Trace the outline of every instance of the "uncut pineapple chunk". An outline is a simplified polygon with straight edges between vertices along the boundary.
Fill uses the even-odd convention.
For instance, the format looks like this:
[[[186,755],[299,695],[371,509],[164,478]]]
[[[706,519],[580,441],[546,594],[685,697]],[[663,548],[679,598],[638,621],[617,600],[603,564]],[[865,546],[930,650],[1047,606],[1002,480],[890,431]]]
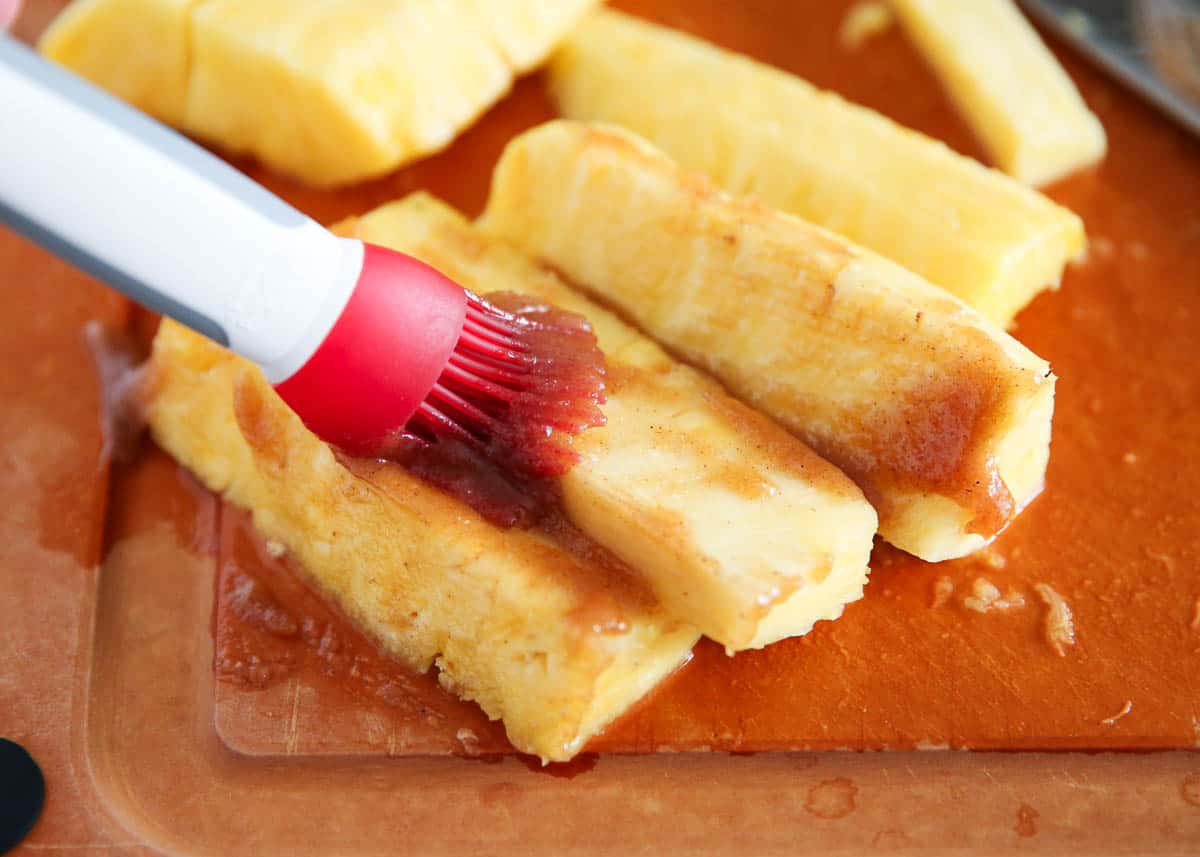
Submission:
[[[498,529],[461,503],[393,465],[339,458],[284,405],[256,367],[170,321],[164,321],[154,342],[148,420],[155,439],[215,491],[252,512],[257,530],[284,545],[299,560],[312,583],[386,650],[417,671],[437,667],[441,684],[462,698],[475,701],[492,719],[502,719],[513,746],[548,760],[569,760],[597,732],[688,658],[697,630],[666,612],[628,571],[570,553],[538,532]]]
[[[685,359],[710,369],[732,392],[783,423],[858,482],[879,513],[880,533],[897,546],[931,562],[964,555],[982,546],[1041,490],[1048,455],[1055,380],[1046,363],[971,308],[901,267],[818,227],[750,200],[730,198],[697,174],[686,173],[651,145],[623,129],[560,120],[535,128],[510,143],[497,168],[482,225],[596,293]]]
[[[894,260],[954,294],[1003,327],[1041,290],[1058,285],[1065,264],[1085,249],[1083,221],[1039,193],[877,113],[816,89],[801,79],[675,31],[603,9],[589,15],[568,36],[549,64],[551,88],[559,109],[568,117],[621,124],[650,140],[687,167],[705,172],[732,194],[755,194],[773,205],[839,233]]]
[[[529,0],[104,0],[77,0],[55,23],[41,45],[45,54],[168,122],[234,152],[251,154],[277,169],[318,186],[338,185],[376,176],[444,147],[509,89],[515,76],[541,61],[568,27],[599,0],[558,0],[549,7]]]
[[[396,2],[392,0],[255,0],[209,0],[196,8],[193,24],[193,63],[186,122],[188,130],[237,152],[246,152],[316,185],[338,184],[386,172],[400,162],[442,148],[509,88],[514,73],[485,30],[456,3]]]
[[[184,124],[188,79],[188,33],[190,10],[198,0],[76,0],[57,17],[41,38],[39,48],[45,55],[160,120],[176,127]]]
[[[358,238],[415,255],[472,291],[514,290],[588,317],[608,362],[606,424],[572,439],[581,460],[560,482],[565,513],[580,530],[633,566],[650,584],[667,609],[733,651],[760,647],[783,637],[806,633],[816,621],[839,617],[845,604],[862,596],[877,515],[850,480],[771,421],[732,399],[714,382],[675,361],[634,329],[564,285],[559,278],[497,239],[487,237],[447,206],[425,195],[415,195],[367,214],[352,227]]]
[[[891,0],[901,21],[952,97],[956,105],[998,166],[1009,175],[1032,186],[1048,183],[1102,160],[1106,150],[1106,133],[1096,116],[1089,110],[1069,76],[1011,0]]]

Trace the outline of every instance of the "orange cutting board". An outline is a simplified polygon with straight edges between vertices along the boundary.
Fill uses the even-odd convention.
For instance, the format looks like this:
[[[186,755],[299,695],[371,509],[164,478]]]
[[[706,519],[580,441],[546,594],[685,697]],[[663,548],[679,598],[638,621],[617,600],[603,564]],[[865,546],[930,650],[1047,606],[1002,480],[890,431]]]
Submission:
[[[213,633],[236,619],[213,607],[216,576],[246,570],[286,589],[286,572],[259,550],[240,519],[149,446],[124,466],[106,467],[97,372],[81,331],[88,320],[145,330],[145,318],[94,283],[8,232],[0,233],[0,277],[9,323],[0,335],[0,441],[6,462],[0,477],[0,732],[27,746],[48,774],[47,808],[24,848],[69,853],[308,854],[510,852],[860,853],[864,851],[1184,854],[1200,851],[1200,757],[1192,750],[1200,737],[1200,465],[1200,145],[1090,68],[1059,52],[1108,130],[1111,151],[1103,166],[1051,187],[1050,194],[1085,217],[1092,240],[1090,258],[1020,316],[1016,335],[1053,363],[1060,380],[1048,489],[985,557],[932,568],[884,547],[877,551],[866,597],[807,637],[732,658],[703,643],[691,664],[594,742],[581,762],[543,772],[504,752],[502,731],[421,679],[398,675],[400,704],[372,705],[303,667],[257,691],[213,680]],[[837,37],[848,3],[647,1],[616,4],[794,71],[982,159],[982,154],[915,53],[895,29],[850,52]],[[248,164],[251,174],[325,223],[422,188],[474,215],[482,207],[494,159],[513,134],[554,114],[536,77],[527,80],[445,153],[370,185],[335,193],[300,188]],[[933,608],[933,582],[942,574],[965,589],[978,576],[1027,593],[1027,609],[1009,616],[973,614],[956,600]],[[1073,605],[1079,642],[1061,658],[1046,646],[1033,583],[1051,583]],[[804,749],[948,747],[1004,749],[1159,749],[1157,753],[797,752]],[[40,27],[53,3],[30,8],[25,33]]]

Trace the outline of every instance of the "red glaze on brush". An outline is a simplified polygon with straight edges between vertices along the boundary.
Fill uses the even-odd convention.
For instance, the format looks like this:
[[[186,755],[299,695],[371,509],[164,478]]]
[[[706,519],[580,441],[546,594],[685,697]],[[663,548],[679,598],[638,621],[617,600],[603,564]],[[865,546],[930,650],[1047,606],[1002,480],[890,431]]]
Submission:
[[[578,460],[566,437],[605,422],[599,406],[604,400],[604,361],[590,327],[584,318],[508,292],[484,301],[413,257],[366,244],[362,271],[343,312],[308,362],[275,389],[313,432],[354,456],[384,457],[415,440],[434,442],[444,438],[470,446],[509,469],[542,477],[562,474]]]

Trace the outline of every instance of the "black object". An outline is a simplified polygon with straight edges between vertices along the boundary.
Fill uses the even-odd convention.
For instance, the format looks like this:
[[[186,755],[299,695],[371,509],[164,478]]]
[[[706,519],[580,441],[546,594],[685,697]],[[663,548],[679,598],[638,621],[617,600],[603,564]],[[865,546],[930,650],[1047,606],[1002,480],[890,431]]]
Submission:
[[[7,852],[21,842],[33,827],[40,814],[44,804],[45,784],[43,775],[38,765],[24,748],[9,740],[0,738],[0,854]]]

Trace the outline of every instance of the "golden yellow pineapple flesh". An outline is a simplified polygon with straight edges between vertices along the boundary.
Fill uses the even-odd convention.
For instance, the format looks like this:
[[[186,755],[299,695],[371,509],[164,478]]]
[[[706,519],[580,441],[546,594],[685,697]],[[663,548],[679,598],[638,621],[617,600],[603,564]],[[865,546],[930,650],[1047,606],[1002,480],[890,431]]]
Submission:
[[[710,370],[737,395],[780,421],[857,481],[879,513],[881,534],[893,544],[930,561],[960,556],[981,547],[1041,490],[1047,460],[1055,380],[1046,362],[958,300],[899,266],[838,236],[754,201],[722,194],[701,175],[685,172],[649,143],[619,128],[556,120],[513,140],[497,168],[482,225],[594,292],[686,359]]]
[[[235,151],[250,152],[315,184],[335,184],[385,172],[406,156],[440,149],[509,88],[513,73],[486,33],[464,16],[457,4],[355,0],[351,2],[297,2],[293,0],[214,0],[200,4],[194,16],[193,54],[186,127]]]
[[[189,31],[191,10],[199,0],[76,0],[61,13],[42,37],[39,48],[47,56],[162,121],[175,126],[184,125],[189,75]]]
[[[566,117],[620,124],[645,137],[688,168],[705,172],[732,194],[755,194],[769,203],[839,233],[894,260],[968,303],[1003,327],[1039,292],[1058,285],[1065,265],[1085,249],[1082,220],[1039,193],[877,113],[820,90],[794,76],[672,30],[604,9],[591,13],[567,37],[549,64],[550,85],[557,104]]]
[[[500,3],[494,0],[458,0],[471,18],[482,23],[483,27],[514,69],[521,73],[541,64],[564,34],[574,25],[585,11],[597,5],[603,0],[509,0]]]
[[[1023,182],[1035,185],[1046,184],[1099,161],[1106,152],[1106,135],[1097,117],[1090,111],[1068,75],[1012,0],[891,0],[898,16],[995,162],[1006,173]]]
[[[577,17],[600,0],[558,0],[548,7],[530,0],[290,0],[81,0],[66,10],[42,41],[46,55],[174,125],[234,152],[252,154],[273,167],[317,186],[339,185],[372,177],[442,148],[509,89],[514,77],[540,61]]]
[[[501,241],[486,237],[450,208],[427,196],[417,194],[360,218],[353,229],[358,238],[413,254],[472,290],[515,290],[584,315],[592,323],[608,365],[607,424],[573,439],[581,460],[561,481],[563,501],[568,518],[587,535],[625,560],[648,581],[667,608],[734,652],[809,631],[816,621],[840,616],[844,604],[861,596],[876,524],[875,513],[851,481],[771,421],[732,399],[716,383],[665,355],[662,349],[614,316],[565,286],[560,279]]]

